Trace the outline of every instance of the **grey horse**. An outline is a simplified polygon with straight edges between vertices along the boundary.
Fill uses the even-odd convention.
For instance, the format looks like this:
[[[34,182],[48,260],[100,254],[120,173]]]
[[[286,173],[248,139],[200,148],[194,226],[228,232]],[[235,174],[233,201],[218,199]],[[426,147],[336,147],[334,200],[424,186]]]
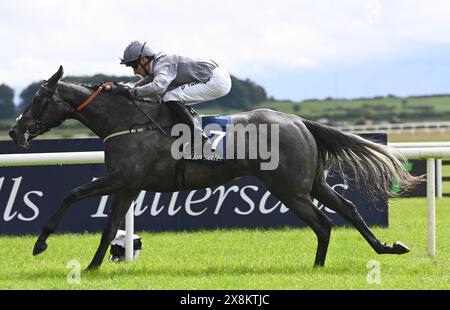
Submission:
[[[260,170],[261,158],[253,159],[226,160],[219,164],[206,164],[200,161],[184,161],[184,181],[181,186],[177,179],[177,165],[180,160],[175,160],[171,155],[171,148],[174,138],[156,129],[116,136],[105,142],[105,162],[107,174],[89,183],[73,189],[64,199],[61,206],[44,227],[34,246],[33,255],[38,255],[47,249],[46,240],[56,229],[59,222],[73,204],[82,199],[95,196],[113,195],[113,204],[97,250],[87,270],[99,268],[109,247],[132,202],[142,190],[157,192],[170,192],[197,189],[220,185],[241,177],[252,175],[260,179],[271,193],[281,201],[300,219],[312,228],[317,237],[318,243],[314,266],[324,266],[332,227],[332,221],[313,204],[313,197],[339,214],[359,231],[377,254],[403,254],[409,252],[409,248],[398,241],[389,246],[376,238],[356,209],[354,204],[334,191],[325,181],[324,171],[334,166],[342,174],[348,168],[365,190],[389,195],[392,182],[398,182],[404,190],[417,184],[421,180],[410,175],[389,148],[302,118],[266,109],[234,114],[230,117],[232,124],[279,124],[279,164],[275,170]],[[82,111],[77,111],[79,104],[92,96],[93,89],[83,86],[61,81],[63,70],[62,66],[51,78],[43,83],[33,98],[32,102],[8,133],[16,145],[25,146],[34,138],[61,124],[67,119],[76,119],[102,139],[114,133],[129,130],[133,125],[147,123],[148,119],[133,105],[129,98],[104,92]],[[170,128],[178,121],[165,104],[153,104],[146,102],[136,102],[145,113],[155,119],[162,128]]]

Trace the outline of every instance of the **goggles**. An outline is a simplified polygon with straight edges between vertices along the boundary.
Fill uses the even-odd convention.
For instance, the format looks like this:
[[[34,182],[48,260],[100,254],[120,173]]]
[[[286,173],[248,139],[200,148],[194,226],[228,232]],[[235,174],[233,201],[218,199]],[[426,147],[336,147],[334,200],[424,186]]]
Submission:
[[[125,66],[133,68],[135,71],[138,68],[143,51],[145,46],[147,42],[145,42],[142,47],[139,55],[137,59],[124,63],[125,65]]]

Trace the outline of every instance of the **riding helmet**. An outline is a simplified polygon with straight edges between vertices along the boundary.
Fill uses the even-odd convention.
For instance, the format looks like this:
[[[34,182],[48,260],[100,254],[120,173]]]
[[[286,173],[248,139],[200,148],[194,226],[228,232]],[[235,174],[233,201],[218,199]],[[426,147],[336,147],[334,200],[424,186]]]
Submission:
[[[149,46],[148,47],[147,42],[133,41],[128,45],[124,51],[124,54],[122,59],[121,60],[121,64],[125,64],[139,60],[139,58],[144,56],[148,57],[152,57],[156,54],[154,50]]]

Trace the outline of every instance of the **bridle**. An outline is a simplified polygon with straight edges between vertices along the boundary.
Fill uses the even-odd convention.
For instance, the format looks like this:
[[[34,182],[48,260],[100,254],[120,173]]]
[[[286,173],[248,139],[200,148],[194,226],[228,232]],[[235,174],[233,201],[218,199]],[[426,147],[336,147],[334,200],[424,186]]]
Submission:
[[[26,125],[25,138],[26,142],[30,137],[35,137],[51,130],[42,122],[41,118],[51,102],[51,99],[47,99],[37,114],[32,123]],[[108,82],[100,85],[99,87],[92,95],[76,108],[74,109],[72,113],[80,112],[96,99],[104,89],[116,85],[116,82]],[[138,106],[132,98],[130,98],[135,107],[149,119],[162,133],[166,135],[166,133],[156,121],[154,120]],[[40,87],[52,96],[49,98],[53,98],[56,92],[44,85]],[[133,130],[129,130],[130,133],[134,132]],[[117,136],[117,133],[112,134]],[[147,126],[145,129],[148,130]]]
[[[52,101],[51,98],[53,98],[55,94],[55,91],[44,84],[40,86],[46,93],[44,97],[48,98],[38,112],[31,123],[27,124],[25,129],[25,136],[27,141],[31,137],[35,137],[43,134],[51,130],[49,127],[43,123],[42,118],[48,107]],[[106,83],[101,85],[97,91],[93,94],[77,108],[71,113],[74,113],[80,111],[95,99],[105,87],[114,83]],[[27,112],[25,110],[24,114]]]
[[[33,119],[31,123],[27,124],[25,128],[25,139],[27,142],[29,138],[38,136],[50,131],[49,127],[43,123],[42,118],[53,98],[55,94],[54,90],[48,87],[44,84],[40,86],[45,92],[44,97],[48,98]],[[113,82],[102,84],[92,95],[73,111],[72,113],[80,112],[88,105],[97,98],[97,97],[105,88],[114,84]],[[29,108],[24,112],[24,115]]]
[[[27,124],[25,132],[26,138],[27,141],[29,137],[35,137],[50,131],[50,127],[49,129],[42,121],[42,116],[47,109],[50,103],[51,103],[51,99],[47,99],[37,114],[32,123]],[[55,91],[51,89],[44,85],[40,87],[52,96],[49,97],[51,98],[55,95]]]

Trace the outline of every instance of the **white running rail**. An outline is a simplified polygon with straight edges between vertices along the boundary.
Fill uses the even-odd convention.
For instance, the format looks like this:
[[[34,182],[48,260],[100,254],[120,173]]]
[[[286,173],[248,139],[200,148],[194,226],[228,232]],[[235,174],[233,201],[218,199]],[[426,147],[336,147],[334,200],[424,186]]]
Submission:
[[[0,154],[0,166],[25,166],[48,165],[78,164],[99,163],[104,163],[104,151],[92,151],[90,152],[72,152],[50,153],[39,153],[17,154]],[[127,261],[133,261],[133,253],[134,213],[131,207],[126,216],[125,257]]]
[[[450,146],[442,146],[434,147],[429,144],[418,146],[418,144],[406,146],[395,144],[390,144],[408,159],[427,159],[427,195],[428,217],[428,254],[433,257],[436,255],[436,239],[435,216],[435,159],[450,158]],[[80,164],[95,163],[104,163],[104,154],[101,150],[95,152],[75,152],[20,154],[0,154],[0,166],[22,166],[45,165]],[[125,252],[127,261],[133,261],[133,255],[134,213],[131,207],[126,216],[126,235]]]

